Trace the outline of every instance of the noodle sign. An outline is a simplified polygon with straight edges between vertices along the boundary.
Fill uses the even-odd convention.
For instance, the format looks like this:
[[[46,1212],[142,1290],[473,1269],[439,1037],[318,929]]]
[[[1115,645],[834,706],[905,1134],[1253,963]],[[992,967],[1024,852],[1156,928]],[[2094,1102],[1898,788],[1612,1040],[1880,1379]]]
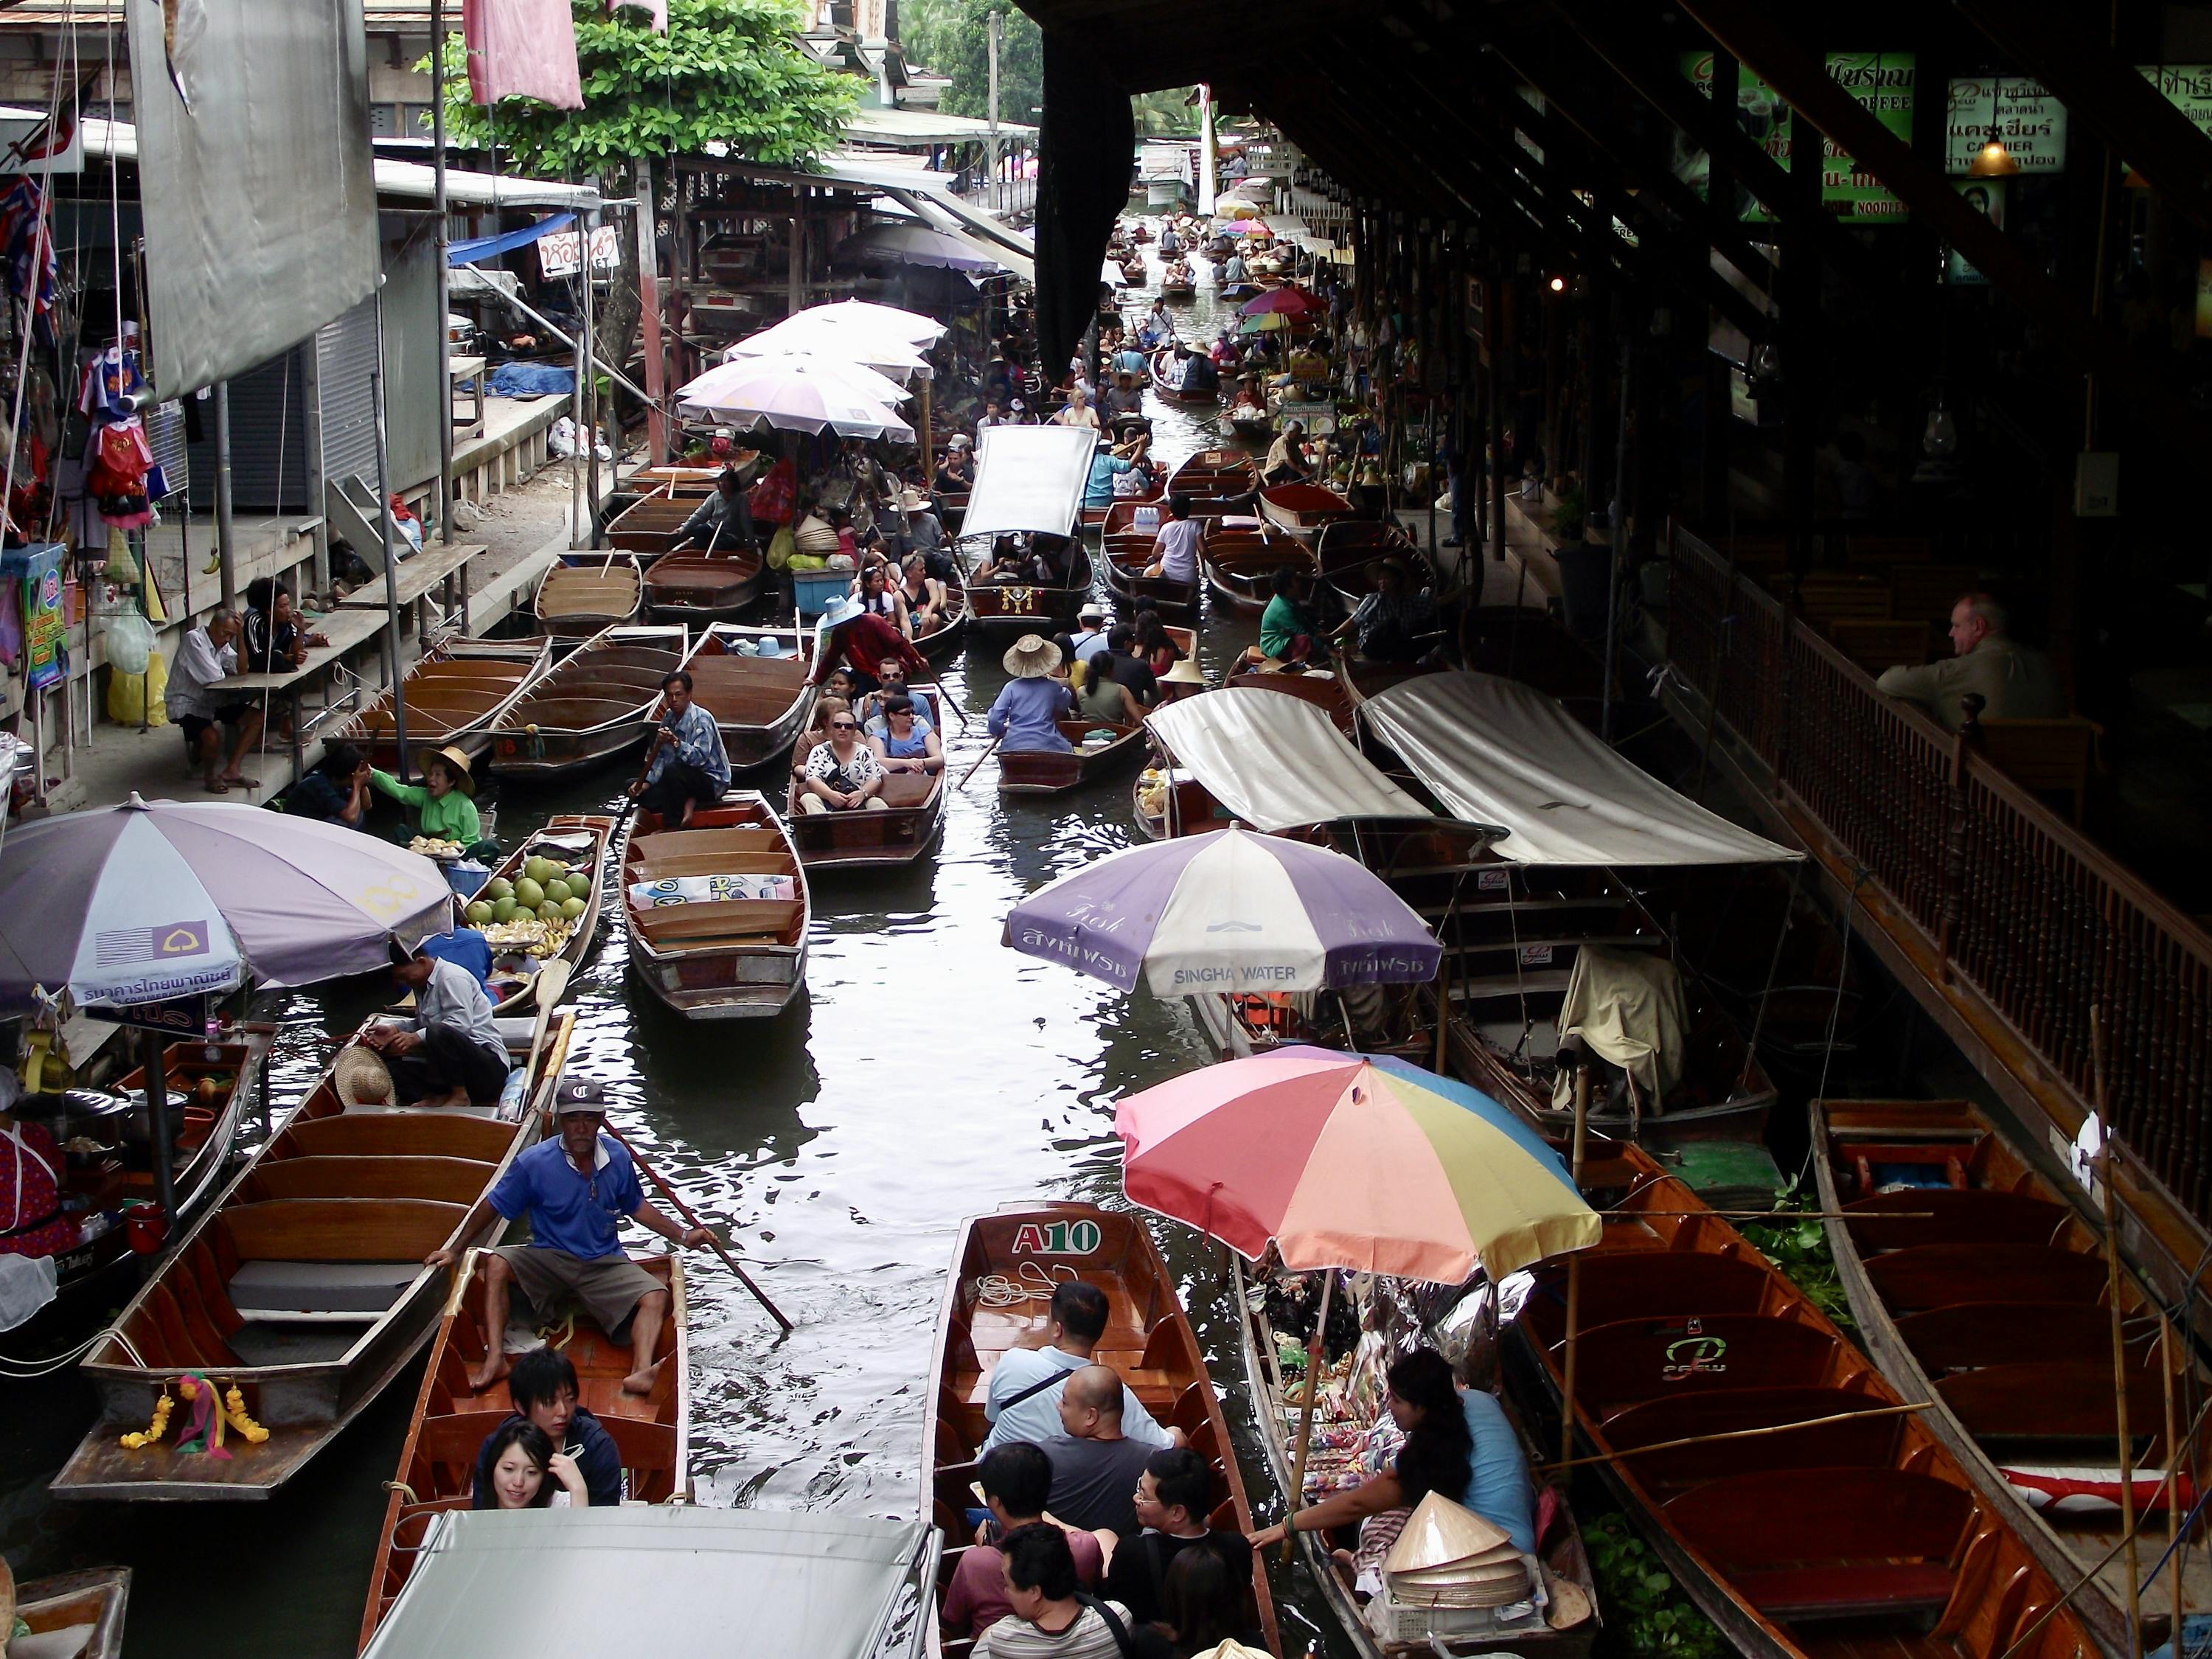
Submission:
[[[1102,1242],[1102,1231],[1096,1222],[1085,1219],[1071,1222],[1056,1222],[1047,1224],[1022,1224],[1012,1242],[1015,1254],[1085,1255],[1097,1252]]]

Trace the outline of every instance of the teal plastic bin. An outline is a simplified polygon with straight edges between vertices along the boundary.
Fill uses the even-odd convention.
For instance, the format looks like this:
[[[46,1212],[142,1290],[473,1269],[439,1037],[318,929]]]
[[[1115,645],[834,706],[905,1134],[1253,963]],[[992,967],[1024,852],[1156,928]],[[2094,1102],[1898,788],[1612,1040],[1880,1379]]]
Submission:
[[[829,571],[810,572],[794,570],[792,574],[796,606],[801,618],[811,618],[822,613],[832,600],[846,592],[852,580],[852,572]]]

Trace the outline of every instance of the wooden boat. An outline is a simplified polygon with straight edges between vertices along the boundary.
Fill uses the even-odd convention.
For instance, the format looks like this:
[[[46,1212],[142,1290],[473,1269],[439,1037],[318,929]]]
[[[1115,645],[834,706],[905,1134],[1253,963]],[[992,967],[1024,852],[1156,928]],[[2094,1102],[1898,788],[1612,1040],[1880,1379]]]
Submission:
[[[810,872],[905,867],[919,860],[935,843],[942,830],[946,801],[946,774],[894,773],[888,775],[882,797],[887,803],[885,809],[810,813],[801,809],[799,780],[814,733],[802,732],[788,756],[790,775],[784,816],[802,865]],[[914,687],[944,741],[943,696],[937,686],[926,684]]]
[[[984,1299],[981,1285],[1001,1279],[1019,1285],[1072,1276],[1097,1285],[1109,1300],[1109,1323],[1094,1358],[1119,1372],[1158,1424],[1180,1427],[1214,1473],[1212,1527],[1247,1533],[1255,1526],[1230,1434],[1198,1341],[1181,1304],[1176,1286],[1140,1216],[1079,1203],[1016,1203],[963,1222],[938,1319],[921,1441],[921,1469],[930,1518],[950,1536],[969,1536],[962,1517],[975,1501],[969,1490],[980,1448],[988,1432],[984,1413],[988,1378],[1000,1357],[1012,1348],[1034,1345],[1046,1332],[1048,1294],[1009,1303]],[[1255,1558],[1254,1591],[1262,1634],[1271,1652],[1282,1651],[1264,1562]]]
[[[1540,1616],[1512,1625],[1450,1633],[1438,1629],[1433,1648],[1427,1631],[1385,1640],[1370,1625],[1364,1607],[1331,1563],[1328,1537],[1299,1534],[1295,1541],[1322,1601],[1337,1620],[1351,1649],[1364,1659],[1400,1659],[1400,1656],[1504,1653],[1580,1659],[1590,1653],[1599,1626],[1597,1595],[1583,1540],[1568,1504],[1565,1483],[1554,1480],[1548,1510],[1540,1504],[1535,1512],[1545,1519],[1537,1552],[1553,1586],[1571,1584],[1582,1596],[1586,1616],[1558,1630]],[[1233,1251],[1229,1254],[1237,1307],[1243,1310],[1242,1331],[1246,1379],[1261,1449],[1278,1490],[1288,1494],[1294,1476],[1296,1434],[1302,1410],[1285,1380],[1278,1334],[1267,1315],[1263,1279]],[[1396,1352],[1396,1340],[1429,1341],[1428,1332],[1394,1330],[1388,1351]],[[1522,1431],[1523,1449],[1532,1468],[1543,1461]],[[1310,1454],[1308,1474],[1312,1476],[1329,1454]],[[1392,1310],[1405,1305],[1395,1299],[1380,1305]],[[1324,1425],[1316,1416],[1316,1437]]]
[[[545,955],[520,943],[520,928],[513,940],[496,922],[485,928],[495,957],[488,988],[496,1017],[529,1018],[534,1009],[533,995],[539,970],[550,960],[562,960],[572,971],[580,967],[595,942],[603,909],[609,844],[617,820],[605,815],[555,815],[505,858],[492,874],[511,883],[520,880],[531,858],[550,858],[586,884],[581,914],[564,924],[556,948]]]
[[[1137,287],[1142,285],[1146,280],[1147,273],[1144,260],[1140,255],[1132,257],[1122,264],[1121,272],[1124,286]]]
[[[1228,301],[1243,301],[1256,297],[1261,290],[1258,284],[1249,281],[1221,283],[1218,289],[1220,298]]]
[[[1154,234],[1149,226],[1140,220],[1133,224],[1128,233],[1129,240],[1139,245],[1150,242],[1154,240]]]
[[[1194,514],[1204,518],[1249,513],[1257,484],[1257,466],[1250,456],[1239,452],[1217,448],[1199,452],[1184,460],[1169,477],[1167,494],[1188,497]]]
[[[1073,747],[1073,751],[1000,750],[998,789],[1002,795],[1047,795],[1064,793],[1091,784],[1139,761],[1146,750],[1146,729],[1142,725],[1070,718],[1055,722]],[[1110,730],[1117,735],[1109,743],[1085,747],[1084,740],[1087,733]]]
[[[1100,530],[1116,509],[1124,506],[1158,506],[1164,500],[1165,489],[1160,475],[1156,473],[1153,485],[1142,495],[1132,496],[1118,496],[1109,506],[1095,507],[1085,506],[1081,510],[1080,522],[1085,530]]]
[[[1166,301],[1194,300],[1197,285],[1188,261],[1177,260],[1164,267],[1157,291],[1160,298]]]
[[[715,718],[729,763],[735,772],[772,764],[784,757],[812,706],[816,691],[811,684],[815,644],[813,630],[793,628],[746,628],[716,623],[700,631],[683,666],[693,676],[692,698]],[[778,651],[775,656],[751,655],[763,644],[772,641]]]
[[[131,1573],[130,1567],[106,1567],[19,1582],[14,1586],[15,1613],[33,1637],[46,1639],[37,1644],[27,1641],[15,1650],[65,1653],[76,1659],[119,1659]]]
[[[689,655],[689,632],[680,625],[609,628],[587,641],[529,688],[491,726],[492,764],[502,776],[538,782],[568,776],[612,760],[645,741],[660,702],[662,681]]]
[[[758,550],[740,549],[724,551],[672,553],[653,561],[646,568],[643,579],[646,606],[655,621],[699,623],[732,618],[754,603],[760,594],[764,563]]]
[[[1188,583],[1142,574],[1157,556],[1156,538],[1159,527],[1169,520],[1162,505],[1157,500],[1118,501],[1107,510],[1101,528],[1101,550],[1106,584],[1110,592],[1128,603],[1129,612],[1148,608],[1157,611],[1164,619],[1195,624],[1200,620],[1202,581],[1196,574]]]
[[[758,792],[732,791],[715,806],[696,811],[689,830],[666,830],[654,813],[640,807],[623,852],[622,878],[629,927],[630,965],[636,977],[672,1010],[691,1019],[771,1018],[782,1012],[803,985],[811,908],[807,881],[789,832]],[[719,876],[785,877],[792,883],[790,898],[713,898],[659,905],[639,897],[639,890],[649,883]]]
[[[1748,1659],[2078,1659],[2094,1651],[2090,1632],[2039,1565],[2002,1510],[1980,1495],[1944,1443],[1799,1289],[1659,1164],[1634,1146],[1620,1146],[1585,1164],[1583,1188],[1606,1224],[1599,1245],[1578,1254],[1575,1425],[1582,1444],[1677,1583]],[[1566,1267],[1545,1265],[1517,1322],[1516,1359],[1536,1394],[1556,1401],[1565,1370]],[[1756,1437],[1708,1437],[1751,1429]]]
[[[486,1330],[479,1255],[471,1251],[458,1271],[428,1360],[380,1530],[359,1645],[364,1649],[410,1575],[433,1516],[471,1505],[475,1463],[482,1443],[514,1410],[504,1379],[480,1395],[469,1389],[468,1373],[485,1355],[495,1334]],[[663,1253],[637,1259],[637,1264],[665,1285],[671,1294],[656,1352],[662,1356],[653,1390],[643,1396],[625,1393],[621,1383],[631,1369],[629,1330],[609,1334],[580,1310],[558,1345],[577,1371],[580,1404],[606,1429],[623,1462],[625,1502],[652,1504],[688,1499],[690,1401],[686,1287],[679,1258]],[[495,1335],[514,1349],[516,1326],[511,1318],[508,1329]]]
[[[1295,697],[1321,708],[1340,731],[1351,737],[1355,733],[1355,711],[1342,681],[1336,675],[1322,671],[1305,672],[1290,668],[1267,670],[1260,665],[1267,659],[1249,653],[1231,669],[1224,685],[1241,690],[1249,689]]]
[[[1902,1394],[1932,1403],[1917,1419],[1958,1461],[1984,1501],[2008,1521],[2051,1578],[2066,1584],[2090,1577],[2072,1603],[2108,1656],[2127,1654],[2126,1567],[2121,1559],[2117,1406],[2103,1231],[2040,1175],[1968,1101],[1814,1100],[1808,1108],[1824,1223],[1838,1272],[1868,1351]],[[2153,1489],[2168,1463],[2159,1310],[2130,1273],[2121,1275],[2122,1313],[2129,1336],[2128,1419],[2136,1448],[2136,1505],[2154,1538],[2165,1538],[2164,1491]],[[2212,1579],[2200,1551],[2184,1551],[2184,1607],[2204,1607]],[[2172,1617],[2171,1572],[2147,1577],[2140,1602],[2147,1620]],[[2173,1377],[2179,1398],[2201,1399],[2205,1375],[2191,1362]],[[2193,1450],[2183,1448],[2182,1503],[2193,1502]]]
[[[955,492],[938,492],[935,497],[939,524],[948,536],[957,534],[964,519],[972,492],[967,489]]]
[[[587,639],[607,628],[636,621],[643,601],[642,570],[635,555],[596,556],[576,564],[556,563],[540,579],[533,605],[538,631],[556,641]]]
[[[403,678],[406,730],[411,760],[416,763],[438,748],[458,745],[474,763],[490,748],[489,726],[544,672],[550,659],[550,638],[510,640],[453,640],[435,647],[410,667]],[[392,693],[387,689],[325,735],[325,744],[342,741],[356,744],[373,766],[396,771],[398,760]]]
[[[1311,544],[1328,525],[1350,517],[1353,511],[1350,500],[1335,490],[1311,483],[1293,483],[1261,488],[1259,493],[1259,512],[1271,523],[1302,542]]]
[[[1256,617],[1263,613],[1273,595],[1275,574],[1285,565],[1313,575],[1318,570],[1310,549],[1269,523],[1248,519],[1222,518],[1208,526],[1202,560],[1205,575],[1214,599],[1235,614]]]
[[[267,1498],[327,1444],[408,1364],[431,1335],[445,1297],[445,1275],[423,1265],[427,1255],[489,1243],[507,1224],[483,1199],[513,1158],[542,1135],[574,1030],[574,1013],[553,1013],[530,1075],[509,1082],[508,1098],[495,1108],[345,1108],[329,1072],[184,1237],[165,1267],[140,1290],[80,1367],[99,1395],[99,1419],[51,1486],[68,1498],[242,1499]],[[189,1374],[239,1391],[246,1414],[268,1431],[257,1443],[233,1429],[223,1457],[177,1451],[195,1410],[177,1385]],[[168,1431],[160,1441],[133,1449],[118,1437],[146,1431],[162,1395],[174,1401]],[[519,1068],[532,1053],[532,1021],[502,1021],[501,1030]]]
[[[698,499],[656,492],[643,497],[608,522],[604,533],[609,547],[641,556],[645,563],[672,551],[686,538],[683,527],[700,504]]]
[[[1048,635],[1068,627],[1082,602],[1091,595],[1091,556],[1078,538],[1069,548],[1070,580],[1057,586],[969,581],[966,590],[972,631],[1006,640],[1031,632]]]
[[[947,612],[934,629],[915,638],[914,644],[925,658],[935,664],[947,660],[958,650],[966,635],[969,623],[969,599],[965,578],[955,559],[952,572],[944,580],[947,592]]]
[[[1224,434],[1248,443],[1266,443],[1271,440],[1273,424],[1271,417],[1263,410],[1240,415],[1231,409],[1225,410],[1218,418],[1218,427]],[[1252,407],[1248,404],[1241,406],[1249,410]]]
[[[143,1097],[146,1076],[142,1066],[120,1077],[111,1092],[24,1095],[10,1110],[15,1117],[41,1124],[68,1152],[58,1186],[64,1198],[82,1198],[87,1206],[77,1243],[56,1257],[57,1299],[16,1340],[78,1319],[104,1316],[125,1297],[131,1273],[145,1261],[132,1252],[119,1213],[127,1204],[154,1200],[155,1183]],[[266,1056],[278,1029],[274,1024],[241,1024],[226,1027],[212,1046],[199,1039],[168,1042],[164,1050],[164,1076],[172,1097],[182,1097],[181,1115],[171,1141],[176,1229],[189,1224],[216,1196],[246,1117],[258,1111],[264,1098]],[[83,1237],[95,1217],[102,1226]]]
[[[1323,581],[1330,586],[1348,611],[1375,588],[1373,568],[1385,558],[1396,557],[1407,567],[1415,590],[1436,586],[1436,568],[1425,553],[1395,525],[1366,520],[1342,520],[1323,526],[1316,540],[1315,548]]]
[[[1202,386],[1185,387],[1183,368],[1188,359],[1170,346],[1154,351],[1150,357],[1150,380],[1154,394],[1166,401],[1185,405],[1215,405],[1218,402],[1219,388],[1218,376],[1209,376]]]

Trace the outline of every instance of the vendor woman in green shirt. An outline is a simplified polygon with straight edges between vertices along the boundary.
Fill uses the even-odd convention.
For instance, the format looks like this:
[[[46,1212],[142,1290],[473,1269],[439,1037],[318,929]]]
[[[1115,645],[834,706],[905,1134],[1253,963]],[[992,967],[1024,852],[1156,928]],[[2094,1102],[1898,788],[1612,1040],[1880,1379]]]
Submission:
[[[1305,577],[1296,567],[1287,564],[1279,567],[1273,580],[1273,595],[1264,611],[1261,623],[1259,645],[1265,656],[1285,663],[1304,664],[1326,657],[1326,651],[1317,636],[1320,632],[1304,603]]]
[[[448,745],[427,757],[422,763],[423,785],[405,785],[382,770],[372,769],[369,779],[374,789],[402,804],[419,810],[419,834],[425,837],[458,842],[466,849],[482,840],[478,811],[473,799],[474,784],[468,757],[458,747]]]

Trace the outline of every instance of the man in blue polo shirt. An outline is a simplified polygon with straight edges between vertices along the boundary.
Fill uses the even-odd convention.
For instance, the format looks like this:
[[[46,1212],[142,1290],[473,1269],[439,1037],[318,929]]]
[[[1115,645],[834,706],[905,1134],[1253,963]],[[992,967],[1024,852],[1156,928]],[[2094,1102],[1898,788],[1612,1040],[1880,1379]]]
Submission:
[[[627,1150],[602,1133],[605,1101],[597,1085],[577,1083],[562,1086],[556,1106],[559,1133],[520,1155],[488,1195],[493,1209],[509,1220],[528,1214],[532,1237],[527,1243],[484,1251],[485,1328],[491,1337],[487,1355],[469,1377],[470,1388],[480,1394],[510,1370],[503,1342],[512,1286],[518,1286],[535,1313],[549,1316],[563,1292],[573,1297],[603,1330],[615,1337],[629,1325],[635,1366],[622,1387],[641,1395],[652,1390],[659,1326],[667,1310],[668,1293],[660,1283],[623,1254],[617,1236],[618,1218],[629,1216],[671,1242],[686,1248],[709,1243],[713,1237],[703,1226],[684,1231],[646,1200]],[[452,1266],[453,1253],[441,1249],[426,1259],[434,1267]]]

